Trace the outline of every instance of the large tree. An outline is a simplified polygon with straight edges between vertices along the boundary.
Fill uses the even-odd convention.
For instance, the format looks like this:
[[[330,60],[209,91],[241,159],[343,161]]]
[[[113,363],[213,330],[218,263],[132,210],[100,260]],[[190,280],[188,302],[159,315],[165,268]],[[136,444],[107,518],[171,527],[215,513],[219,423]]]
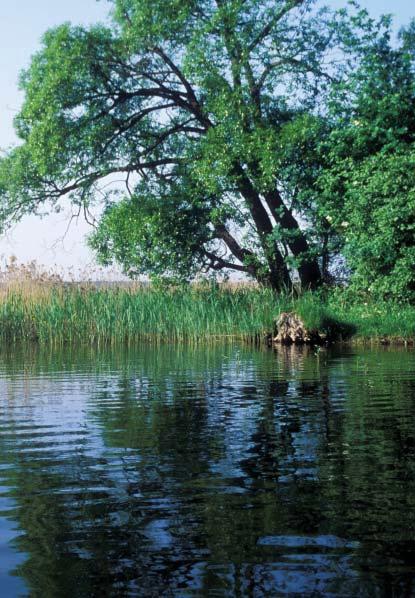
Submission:
[[[40,50],[20,79],[25,98],[15,126],[22,143],[0,162],[1,221],[5,224],[50,205],[57,206],[65,195],[86,214],[93,202],[103,202],[104,210],[90,242],[104,262],[118,261],[129,274],[178,275],[185,278],[201,270],[242,272],[277,289],[290,286],[297,275],[303,287],[318,287],[322,278],[322,238],[314,198],[303,200],[298,185],[302,178],[316,175],[306,162],[310,135],[324,127],[331,87],[346,83],[364,52],[374,45],[386,21],[377,24],[353,2],[347,10],[316,9],[314,0],[114,0],[110,26],[75,27],[65,24],[46,33]]]
[[[320,137],[315,146],[315,162],[319,163],[319,172],[308,191],[311,197],[318,196],[318,211],[323,221],[328,218],[330,235],[337,240],[337,250],[346,258],[351,274],[349,282],[354,291],[379,298],[391,298],[414,301],[415,297],[415,21],[406,29],[401,31],[398,42],[392,44],[388,33],[381,37],[366,55],[359,67],[349,78],[346,84],[333,92],[331,105],[326,121],[327,134]]]

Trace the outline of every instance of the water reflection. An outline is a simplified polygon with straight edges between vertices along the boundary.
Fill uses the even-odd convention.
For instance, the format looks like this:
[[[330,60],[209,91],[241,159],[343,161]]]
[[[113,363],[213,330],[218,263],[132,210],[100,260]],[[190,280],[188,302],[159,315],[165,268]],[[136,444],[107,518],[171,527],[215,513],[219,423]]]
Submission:
[[[415,592],[414,542],[415,518],[415,353],[408,350],[339,350],[315,352],[308,350],[255,351],[242,347],[222,346],[203,348],[145,347],[107,350],[22,348],[19,352],[0,354],[0,582],[5,595],[64,596],[137,595],[142,596],[273,596],[412,596]]]

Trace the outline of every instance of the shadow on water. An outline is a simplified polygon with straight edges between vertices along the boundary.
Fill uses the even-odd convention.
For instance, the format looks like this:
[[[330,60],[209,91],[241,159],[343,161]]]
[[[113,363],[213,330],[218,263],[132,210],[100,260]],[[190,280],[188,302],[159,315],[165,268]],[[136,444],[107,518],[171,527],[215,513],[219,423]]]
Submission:
[[[282,348],[276,351],[254,351],[244,347],[224,346],[201,348],[143,346],[118,350],[58,349],[43,350],[28,346],[12,353],[0,352],[0,583],[6,595],[61,596],[137,595],[142,596],[272,596],[413,596],[415,592],[414,542],[415,516],[415,352],[392,350]]]

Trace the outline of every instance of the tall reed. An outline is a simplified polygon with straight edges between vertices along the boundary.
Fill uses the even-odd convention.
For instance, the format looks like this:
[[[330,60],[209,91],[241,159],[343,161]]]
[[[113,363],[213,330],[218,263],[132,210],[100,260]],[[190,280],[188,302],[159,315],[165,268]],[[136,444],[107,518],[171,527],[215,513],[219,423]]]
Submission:
[[[66,342],[77,341],[106,342],[135,339],[143,339],[163,341],[195,341],[208,338],[221,337],[248,339],[272,329],[273,320],[279,309],[279,303],[272,291],[265,289],[219,289],[213,286],[169,289],[116,287],[98,288],[92,285],[56,284],[45,284],[33,283],[0,289],[0,337],[9,341],[35,339],[42,342],[51,340]]]
[[[66,283],[56,276],[38,270],[32,265],[19,267],[12,264],[0,281],[0,339],[4,342],[15,342],[25,340],[36,340],[42,343],[84,342],[97,344],[122,342],[143,339],[153,342],[171,341],[180,342],[206,342],[221,338],[247,340],[259,339],[273,330],[274,321],[281,311],[297,311],[308,327],[326,330],[334,325],[339,330],[354,330],[355,338],[374,340],[394,339],[407,341],[415,339],[415,307],[383,303],[354,303],[339,292],[324,296],[307,293],[297,299],[287,295],[277,295],[269,289],[248,285],[231,285],[203,284],[172,288],[159,288],[146,285],[113,285],[99,286],[89,283]]]

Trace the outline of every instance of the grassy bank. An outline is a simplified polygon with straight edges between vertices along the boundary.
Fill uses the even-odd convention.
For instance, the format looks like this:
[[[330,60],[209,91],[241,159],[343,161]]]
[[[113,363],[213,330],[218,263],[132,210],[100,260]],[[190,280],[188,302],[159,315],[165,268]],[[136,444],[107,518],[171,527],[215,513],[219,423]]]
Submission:
[[[66,342],[85,340],[92,342],[105,342],[141,339],[164,341],[194,341],[219,337],[251,338],[260,331],[269,329],[278,307],[271,291],[246,289],[239,291],[196,288],[174,290],[142,288],[96,288],[92,286],[32,285],[26,288],[11,288],[0,297],[0,336],[7,341],[22,339],[37,339],[42,342],[53,340]]]
[[[333,331],[344,339],[375,341],[397,341],[412,342],[415,337],[415,307],[390,304],[353,303],[338,294],[325,299],[309,294],[297,299],[287,296],[276,297],[270,290],[246,286],[230,287],[196,286],[185,289],[159,289],[147,287],[118,287],[97,288],[92,285],[67,285],[54,281],[27,281],[23,283],[3,284],[0,290],[0,337],[3,342],[15,342],[23,340],[36,340],[40,342],[72,342],[105,343],[134,340],[195,342],[225,338],[251,341],[272,330],[274,320],[280,312],[294,310],[300,314],[308,327],[317,328],[324,332]]]

